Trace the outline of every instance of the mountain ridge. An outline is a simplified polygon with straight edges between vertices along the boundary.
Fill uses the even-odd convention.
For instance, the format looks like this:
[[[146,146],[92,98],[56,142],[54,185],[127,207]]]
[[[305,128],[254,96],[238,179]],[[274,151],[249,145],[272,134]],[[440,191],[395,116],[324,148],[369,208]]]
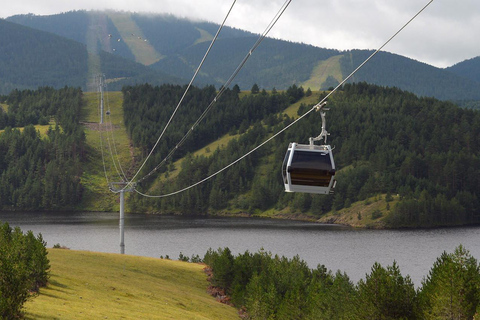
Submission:
[[[7,18],[8,21],[59,35],[84,44],[90,53],[100,51],[135,62],[140,62],[149,67],[132,75],[118,77],[112,69],[106,71],[107,78],[115,83],[112,89],[118,90],[125,84],[148,82],[156,85],[170,81],[174,83],[187,83],[193,74],[205,52],[210,40],[218,29],[218,25],[208,22],[187,20],[164,14],[145,14],[109,11],[72,11],[51,16],[18,15]],[[361,63],[370,50],[346,50],[326,49],[295,42],[266,38],[254,53],[233,82],[245,90],[256,84],[267,89],[285,89],[294,84],[309,87],[313,90],[326,89],[337,84]],[[412,92],[420,96],[434,97],[444,100],[480,100],[480,82],[473,78],[468,68],[460,68],[465,62],[460,62],[457,67],[442,69],[398,55],[381,51],[376,57],[356,74],[353,81],[360,82],[364,81],[377,85],[395,87]],[[257,39],[259,35],[225,26],[196,80],[197,85],[223,85]]]

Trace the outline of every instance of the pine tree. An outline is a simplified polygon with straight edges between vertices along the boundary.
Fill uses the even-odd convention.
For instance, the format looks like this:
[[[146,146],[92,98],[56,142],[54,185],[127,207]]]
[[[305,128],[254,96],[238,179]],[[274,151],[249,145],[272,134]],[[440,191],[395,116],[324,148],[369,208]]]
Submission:
[[[472,319],[477,307],[480,302],[480,269],[477,260],[470,255],[469,251],[460,245],[452,254],[443,253],[436,261],[428,276],[422,284],[420,298],[424,319]]]

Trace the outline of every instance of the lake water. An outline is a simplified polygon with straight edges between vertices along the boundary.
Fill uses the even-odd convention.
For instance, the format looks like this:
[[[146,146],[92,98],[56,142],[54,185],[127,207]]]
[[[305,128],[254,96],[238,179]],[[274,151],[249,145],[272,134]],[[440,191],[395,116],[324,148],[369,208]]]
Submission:
[[[201,258],[209,248],[229,247],[234,254],[242,253],[246,251],[257,252],[262,248],[273,253],[291,258],[297,254],[313,268],[322,263],[331,271],[340,270],[346,272],[355,283],[369,272],[374,263],[378,262],[385,266],[397,262],[403,275],[410,275],[416,286],[420,286],[422,278],[427,275],[437,257],[444,251],[451,252],[460,244],[464,245],[476,259],[480,259],[480,227],[468,227],[425,230],[359,230],[341,226],[270,219],[232,218],[196,218],[138,214],[127,214],[125,221],[125,254],[153,257],[168,256],[173,259],[178,259],[180,252],[189,257],[198,254]],[[6,221],[12,226],[20,226],[23,231],[32,230],[36,235],[41,232],[49,248],[58,243],[72,249],[116,253],[120,253],[118,213],[16,213],[0,213],[0,221]]]

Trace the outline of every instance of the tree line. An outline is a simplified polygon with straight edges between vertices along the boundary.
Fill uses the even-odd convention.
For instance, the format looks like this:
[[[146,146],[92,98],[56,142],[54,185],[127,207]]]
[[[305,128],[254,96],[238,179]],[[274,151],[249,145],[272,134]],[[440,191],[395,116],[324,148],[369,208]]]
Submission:
[[[316,218],[328,212],[348,208],[351,204],[379,194],[399,195],[400,202],[391,209],[386,221],[390,227],[424,227],[480,223],[480,205],[477,187],[480,183],[480,116],[478,111],[460,108],[454,104],[430,98],[421,98],[402,90],[359,83],[346,85],[329,99],[330,110],[327,114],[327,127],[337,168],[337,185],[334,196],[284,193],[281,166],[289,142],[307,143],[309,137],[318,135],[321,125],[320,114],[313,113],[256,152],[211,180],[179,195],[160,200],[132,197],[131,210],[189,214],[206,214],[226,211],[256,213],[267,210],[309,214]],[[82,188],[80,180],[86,154],[85,135],[77,120],[83,102],[81,89],[67,88],[56,90],[47,87],[36,90],[15,90],[0,99],[8,108],[0,110],[0,125],[7,126],[0,135],[0,196],[2,209],[72,209],[81,200]],[[176,191],[197,182],[234,161],[292,122],[294,118],[282,113],[286,108],[312,91],[294,85],[284,92],[264,90],[255,85],[249,93],[240,92],[238,85],[226,90],[213,109],[193,132],[165,166],[160,168],[157,181],[147,179],[139,186],[139,190],[157,194]],[[124,87],[125,124],[134,144],[146,155],[151,149],[184,91],[185,86],[171,85],[153,86],[145,84]],[[202,88],[192,88],[166,134],[143,173],[148,173],[172,150],[218,92],[212,85]],[[194,157],[192,153],[227,134],[235,137],[223,146]],[[47,120],[53,123],[45,135],[41,136],[32,124],[44,124]],[[312,105],[301,105],[297,114],[307,111]],[[175,169],[173,161],[183,158],[181,167]],[[25,126],[21,131],[17,126]]]
[[[213,285],[223,289],[229,296],[234,306],[245,311],[250,319],[478,319],[478,312],[480,308],[480,267],[476,259],[464,247],[458,246],[453,253],[444,253],[438,258],[418,289],[416,289],[409,276],[403,276],[396,262],[386,267],[375,262],[368,274],[355,285],[347,275],[338,271],[334,274],[321,264],[312,270],[297,255],[291,259],[272,255],[264,251],[253,253],[247,252],[234,256],[228,248],[207,251],[203,261],[211,268],[212,274],[210,279]]]
[[[25,234],[17,227],[12,229],[7,222],[0,225],[0,319],[16,319],[20,318],[23,305],[27,300],[37,294],[40,288],[46,286],[49,278],[50,263],[47,255],[46,244],[41,234],[35,236],[30,230]]]
[[[477,187],[480,183],[480,115],[478,111],[463,109],[451,103],[429,98],[422,98],[395,88],[388,88],[359,83],[345,85],[342,90],[329,99],[330,110],[327,114],[327,129],[331,134],[328,141],[334,148],[333,152],[337,168],[337,187],[333,196],[285,193],[281,176],[281,166],[289,142],[308,143],[308,138],[317,135],[322,127],[319,113],[313,113],[282,134],[272,142],[213,179],[180,195],[160,200],[136,198],[135,207],[162,212],[177,212],[187,214],[202,214],[227,210],[253,213],[270,209],[312,214],[318,217],[330,211],[339,210],[378,194],[400,194],[400,203],[392,209],[387,222],[390,227],[423,227],[480,223],[480,210]],[[249,127],[231,125],[229,133],[243,133],[223,148],[201,156],[186,155],[180,172],[174,180],[165,179],[150,190],[152,194],[165,193],[178,190],[196,182],[232,162],[293,121],[293,118],[273,109],[271,113],[260,118],[249,118]],[[290,93],[267,92],[259,93],[237,98],[238,103],[249,104],[249,110],[263,109],[263,101],[287,94],[289,102],[296,101]],[[200,143],[193,138],[191,144],[197,148],[185,149],[182,154],[196,150],[210,140]],[[209,129],[221,133],[227,131],[228,127],[219,130],[214,122],[208,122]],[[297,113],[302,114],[312,106],[302,105]],[[175,168],[170,164],[163,172],[166,176]],[[237,104],[229,103],[228,107],[237,111]],[[175,146],[165,143],[165,152]],[[211,116],[218,117],[223,111]],[[141,132],[136,128],[131,131]]]
[[[245,132],[251,125],[263,119],[288,107],[290,101],[288,96],[284,94],[270,95],[266,93],[255,96],[249,96],[239,99],[240,89],[237,85],[230,89],[226,89],[221,97],[214,105],[214,110],[208,114],[175,154],[173,160],[180,158],[191,152],[212,142],[229,132],[233,134]],[[185,90],[185,86],[171,85],[152,86],[148,84],[134,86],[123,87],[124,101],[123,105],[125,125],[135,145],[143,150],[145,156],[154,145],[159,134],[163,129]],[[186,96],[177,114],[171,124],[164,138],[159,144],[151,162],[147,166],[148,172],[167,155],[190,129],[206,108],[211,104],[217,93],[215,86],[207,86],[203,88],[192,87]]]
[[[0,209],[7,210],[16,210],[20,209],[33,210],[48,210],[64,208],[71,208],[81,200],[82,190],[80,179],[83,170],[82,166],[86,155],[85,136],[83,127],[79,123],[79,116],[82,105],[82,90],[74,88],[65,88],[58,90],[46,87],[35,90],[15,90],[2,98],[2,102],[9,106],[7,111],[0,111],[0,119],[3,118],[8,125],[0,135]],[[46,124],[51,118],[55,124],[50,125],[44,137],[35,129],[34,124]]]

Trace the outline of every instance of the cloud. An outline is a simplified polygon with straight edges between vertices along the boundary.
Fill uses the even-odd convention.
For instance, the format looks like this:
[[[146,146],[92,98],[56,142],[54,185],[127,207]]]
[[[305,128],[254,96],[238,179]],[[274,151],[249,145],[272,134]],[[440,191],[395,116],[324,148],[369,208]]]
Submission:
[[[390,1],[386,0],[294,0],[270,34],[272,37],[311,44],[316,46],[343,50],[352,49],[376,49],[426,4],[428,0],[423,1],[415,0]],[[434,65],[444,67],[480,55],[477,42],[480,32],[480,0],[434,0],[434,2],[384,50],[396,53]],[[91,0],[63,1],[53,0],[18,0],[2,8],[1,16],[5,17],[17,14],[32,13],[44,15],[76,10],[99,10],[110,9],[135,12],[170,13],[182,17],[220,23],[224,18],[233,1],[205,0],[194,1],[188,0],[138,0],[134,1],[118,0],[95,1]],[[227,25],[257,33],[262,33],[285,0],[237,0],[231,15],[227,21]]]

